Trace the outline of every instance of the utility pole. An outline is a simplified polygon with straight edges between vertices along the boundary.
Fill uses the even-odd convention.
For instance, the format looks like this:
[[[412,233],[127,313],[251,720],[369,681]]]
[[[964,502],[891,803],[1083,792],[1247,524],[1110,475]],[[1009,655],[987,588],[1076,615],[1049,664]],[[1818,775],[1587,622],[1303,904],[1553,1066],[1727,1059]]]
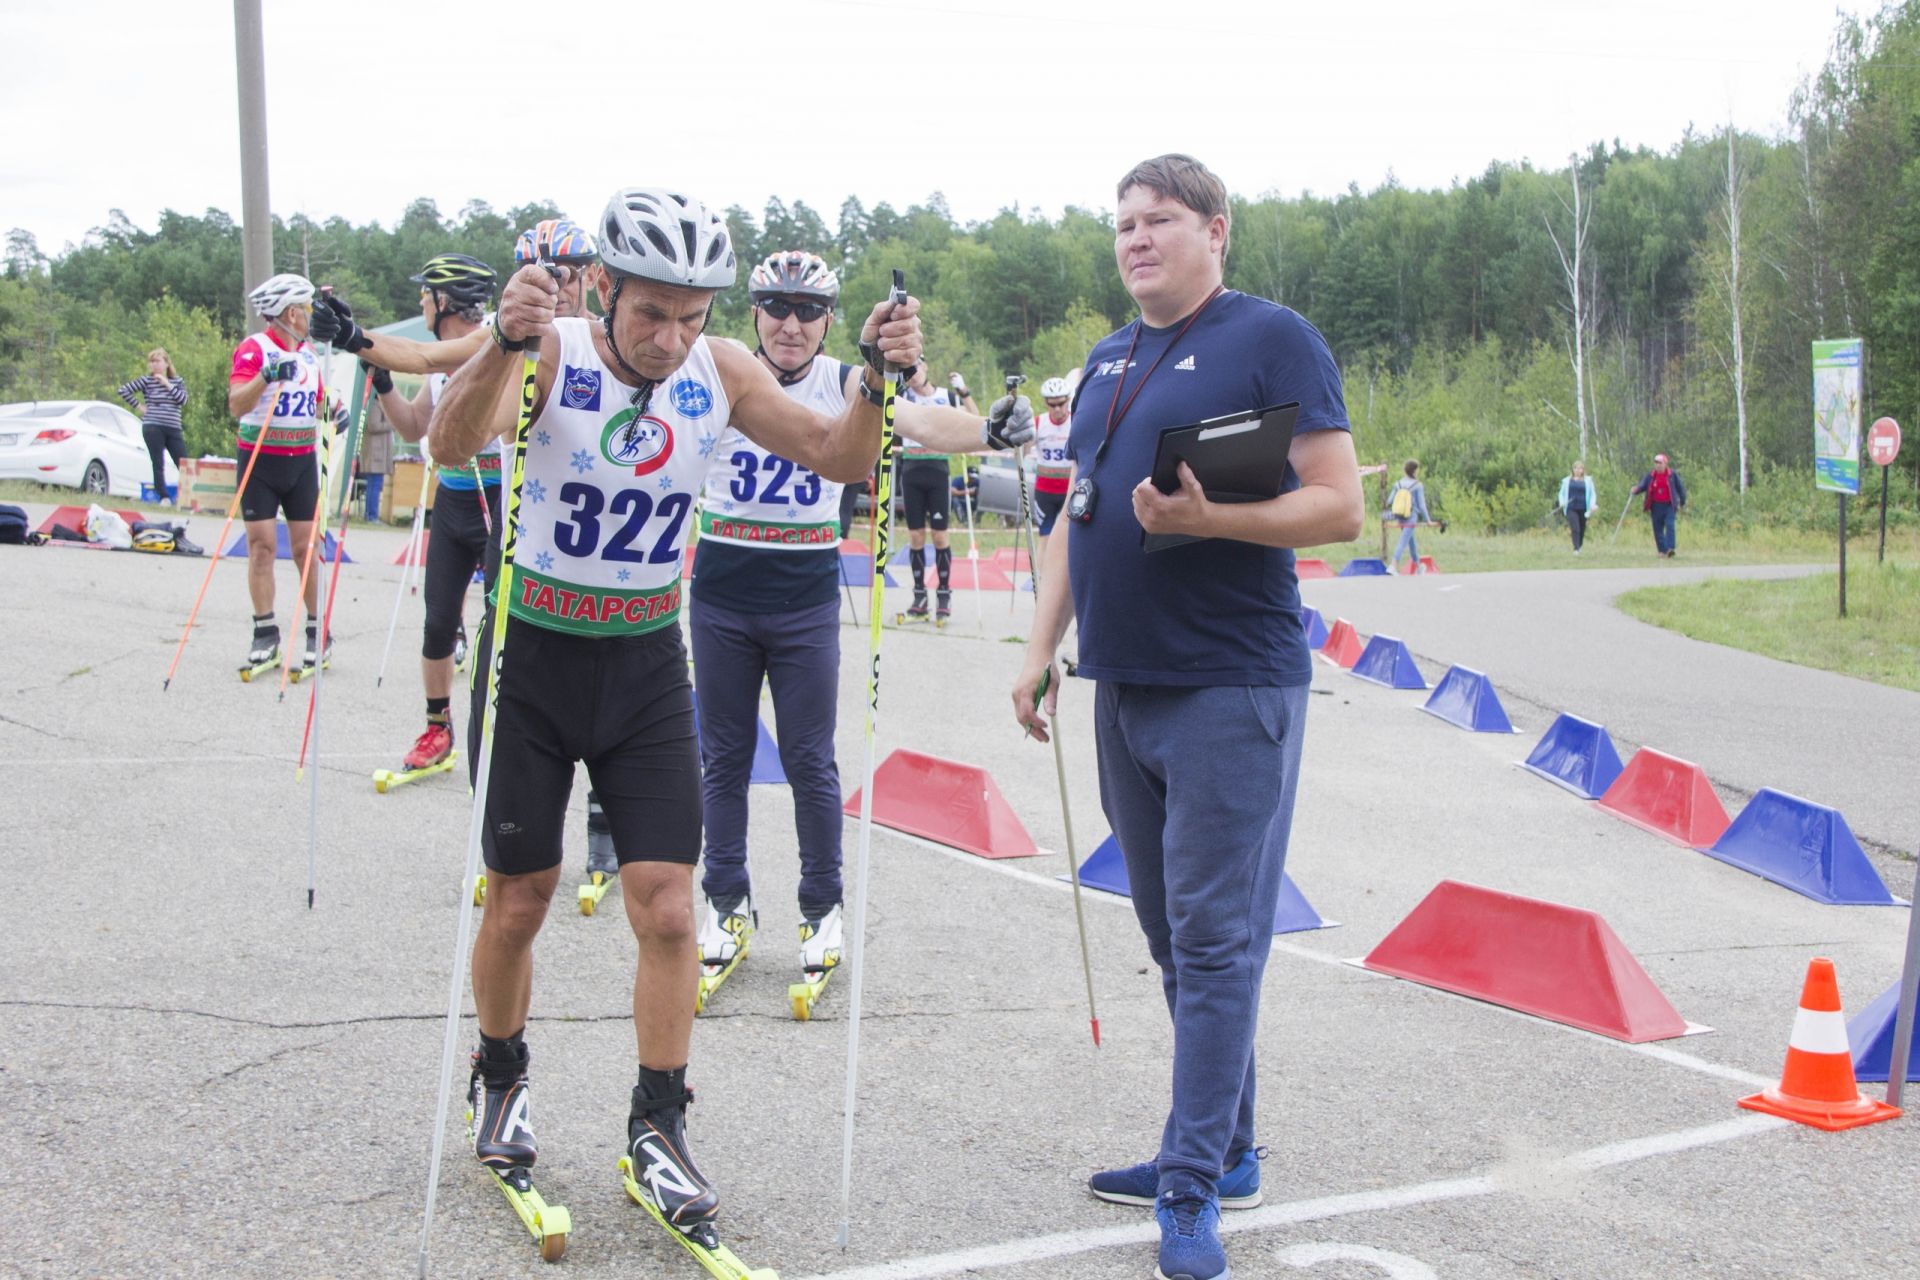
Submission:
[[[242,191],[243,264],[244,277],[242,314],[250,328],[252,323],[244,296],[273,274],[272,228],[268,181],[268,149],[265,92],[263,25],[260,0],[234,0],[234,13]]]

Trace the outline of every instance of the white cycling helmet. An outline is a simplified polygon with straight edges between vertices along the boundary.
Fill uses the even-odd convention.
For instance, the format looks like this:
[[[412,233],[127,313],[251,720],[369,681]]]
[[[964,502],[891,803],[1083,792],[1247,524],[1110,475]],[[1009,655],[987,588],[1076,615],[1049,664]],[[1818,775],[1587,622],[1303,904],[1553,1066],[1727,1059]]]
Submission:
[[[756,303],[780,295],[814,299],[831,306],[838,301],[840,286],[836,273],[817,255],[806,251],[788,250],[773,253],[755,267],[749,276],[749,294]]]
[[[636,187],[617,191],[604,210],[599,246],[601,264],[616,273],[689,288],[723,289],[735,284],[738,266],[725,220],[697,199],[662,188]]]
[[[278,316],[290,305],[311,305],[315,292],[313,284],[303,276],[291,273],[276,274],[249,293],[249,303],[259,316],[270,319]]]
[[[1064,378],[1054,377],[1044,381],[1041,388],[1042,399],[1069,398],[1072,391]]]

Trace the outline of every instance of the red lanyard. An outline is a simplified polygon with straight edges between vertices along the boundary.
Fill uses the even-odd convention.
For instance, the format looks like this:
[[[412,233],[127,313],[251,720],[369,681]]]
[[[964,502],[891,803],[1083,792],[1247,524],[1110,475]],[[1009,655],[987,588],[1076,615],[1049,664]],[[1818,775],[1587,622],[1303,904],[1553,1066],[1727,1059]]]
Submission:
[[[1139,322],[1119,371],[1119,380],[1107,415],[1106,434],[1093,460],[1098,462],[1106,450],[1114,432],[1133,402],[1164,358],[1180,341],[1213,301],[1225,288],[1218,284],[1194,313],[1187,319],[1123,403],[1120,398],[1127,370],[1131,365],[1139,337],[1144,328],[1144,318]]]

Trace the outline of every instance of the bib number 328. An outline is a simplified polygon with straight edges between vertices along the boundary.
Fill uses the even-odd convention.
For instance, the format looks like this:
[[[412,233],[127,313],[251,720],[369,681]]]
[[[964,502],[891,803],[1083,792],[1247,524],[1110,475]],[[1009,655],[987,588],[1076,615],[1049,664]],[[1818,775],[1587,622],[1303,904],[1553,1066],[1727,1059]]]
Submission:
[[[692,495],[682,492],[668,494],[656,504],[651,494],[642,489],[624,489],[608,497],[600,489],[582,482],[568,482],[559,489],[559,500],[574,509],[569,520],[555,526],[555,545],[565,555],[582,558],[597,556],[606,561],[664,564],[673,563],[678,555],[679,535],[692,504]],[[601,543],[601,518],[603,511],[621,521],[602,547]],[[643,544],[651,521],[660,526],[649,547]]]

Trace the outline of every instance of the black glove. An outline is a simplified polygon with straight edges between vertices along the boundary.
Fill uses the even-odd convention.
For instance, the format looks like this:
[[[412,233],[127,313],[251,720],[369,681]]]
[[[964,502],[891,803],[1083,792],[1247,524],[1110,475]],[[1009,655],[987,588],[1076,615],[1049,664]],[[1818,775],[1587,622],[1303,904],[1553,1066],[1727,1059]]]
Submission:
[[[374,345],[354,320],[351,308],[344,300],[330,295],[315,298],[310,321],[310,338],[317,343],[331,346],[350,355]]]
[[[296,380],[300,375],[300,364],[296,358],[289,356],[282,359],[263,363],[261,373],[264,382],[269,384]]]
[[[371,374],[373,392],[377,395],[383,395],[395,390],[391,372],[378,366],[371,365],[362,358],[357,362],[363,378]]]
[[[991,449],[1004,450],[1024,446],[1032,441],[1035,435],[1035,420],[1031,405],[1026,397],[1009,394],[994,402],[983,424],[983,440]]]

